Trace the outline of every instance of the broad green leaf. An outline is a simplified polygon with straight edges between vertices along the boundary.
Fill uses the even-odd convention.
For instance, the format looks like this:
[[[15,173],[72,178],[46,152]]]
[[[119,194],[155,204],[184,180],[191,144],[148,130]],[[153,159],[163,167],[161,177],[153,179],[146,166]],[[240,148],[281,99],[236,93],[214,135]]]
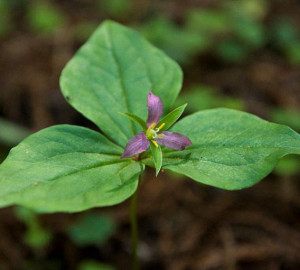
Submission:
[[[162,131],[164,131],[170,128],[180,117],[184,111],[187,104],[185,104],[175,109],[168,114],[161,120],[157,126],[159,127],[160,125],[164,123],[165,124],[161,130]]]
[[[131,120],[137,123],[141,126],[144,131],[148,130],[147,129],[146,123],[143,119],[136,115],[131,113],[120,113],[120,114],[125,116]]]
[[[171,131],[178,132],[187,135],[193,143],[183,151],[177,151],[165,148],[164,151],[164,160],[163,167],[172,171],[183,174],[199,182],[225,189],[233,190],[248,187],[253,185],[266,176],[273,170],[280,158],[288,154],[300,154],[300,135],[288,127],[268,122],[248,113],[227,109],[214,109],[199,112],[186,117],[173,126]],[[151,157],[143,161],[145,163],[153,166]]]
[[[162,153],[161,148],[158,144],[157,148],[151,141],[150,146],[150,147],[154,163],[156,171],[156,176],[158,175],[160,170],[162,166]]]
[[[61,211],[72,212],[84,210],[92,207],[113,205],[121,202],[133,194],[137,187],[138,181],[138,175],[143,171],[143,166],[139,163],[129,159],[120,160],[123,149],[111,142],[99,133],[82,127],[63,125],[51,127],[40,131],[30,136],[16,147],[12,149],[8,157],[0,166],[0,207],[16,204],[23,205],[41,212],[54,212]]]
[[[136,32],[112,21],[104,21],[87,42],[70,61],[63,70],[60,81],[62,91],[67,101],[78,111],[99,126],[102,131],[121,146],[125,146],[129,139],[139,131],[135,123],[117,113],[126,112],[137,114],[146,120],[147,112],[147,97],[150,90],[164,101],[166,111],[172,106],[181,87],[182,79],[182,72],[179,66],[162,52],[153,46]]]

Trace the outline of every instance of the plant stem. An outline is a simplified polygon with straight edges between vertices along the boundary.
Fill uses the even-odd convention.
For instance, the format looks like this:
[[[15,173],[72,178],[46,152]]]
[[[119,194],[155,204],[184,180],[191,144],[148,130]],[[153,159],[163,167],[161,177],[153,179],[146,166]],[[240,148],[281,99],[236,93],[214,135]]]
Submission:
[[[131,231],[132,249],[133,259],[132,266],[132,270],[138,270],[140,269],[139,264],[139,260],[137,251],[138,245],[138,233],[137,214],[137,201],[138,187],[137,189],[131,198],[130,207],[130,211]]]

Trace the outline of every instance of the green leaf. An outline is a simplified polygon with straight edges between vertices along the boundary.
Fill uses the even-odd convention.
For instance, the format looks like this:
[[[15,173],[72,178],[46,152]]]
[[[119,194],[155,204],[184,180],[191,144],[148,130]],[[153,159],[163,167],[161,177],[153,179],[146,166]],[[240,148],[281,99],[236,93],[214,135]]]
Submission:
[[[213,10],[194,9],[187,12],[186,17],[186,28],[191,31],[204,35],[209,36],[213,36],[221,34],[223,35],[230,32],[230,15],[223,11]]]
[[[79,265],[79,270],[114,270],[116,269],[112,266],[107,264],[99,263],[98,261],[88,260],[83,260]]]
[[[111,142],[99,133],[82,127],[63,125],[51,127],[40,131],[28,137],[16,147],[12,149],[8,157],[0,166],[0,207],[18,204],[43,212],[54,212],[61,211],[72,212],[84,210],[92,207],[113,205],[123,201],[133,194],[137,187],[139,174],[144,170],[143,165],[130,159],[120,160],[123,149]]]
[[[160,170],[162,166],[162,153],[161,148],[158,144],[157,148],[151,141],[150,146],[150,147],[154,163],[156,170],[156,176],[158,175]]]
[[[288,127],[268,122],[250,114],[238,111],[227,109],[214,109],[199,112],[191,115],[178,122],[171,130],[172,131],[181,133],[189,137],[193,144],[182,151],[177,151],[169,149],[164,149],[164,168],[183,174],[199,182],[221,188],[230,190],[246,188],[252,186],[266,176],[273,170],[280,158],[288,154],[300,154],[300,135]],[[149,158],[143,162],[153,167],[151,159]]]
[[[279,175],[282,176],[291,176],[296,174],[300,172],[300,160],[298,156],[291,155],[286,157],[285,157],[280,160],[277,165],[274,172]]]
[[[51,1],[42,1],[38,2],[31,2],[28,6],[27,16],[28,25],[32,31],[37,34],[48,35],[53,34],[57,30],[63,26],[66,21],[66,19],[63,12],[56,7]]]
[[[225,61],[231,63],[239,63],[246,60],[250,53],[250,52],[248,47],[241,43],[234,41],[230,40],[226,40],[222,42],[219,42],[218,46],[216,50],[216,54]]]
[[[3,144],[9,146],[14,146],[30,134],[29,130],[18,125],[14,123],[1,118],[0,119],[0,144]]]
[[[236,99],[219,93],[218,89],[207,85],[198,85],[194,85],[186,91],[181,92],[174,105],[180,106],[179,105],[184,103],[188,103],[186,110],[185,108],[185,113],[192,113],[197,112],[201,110],[223,107],[232,109],[243,110],[244,106],[242,100]]]
[[[165,124],[161,130],[162,131],[168,130],[180,117],[184,111],[187,104],[185,104],[175,109],[168,114],[161,120],[157,126],[159,127],[162,123],[166,123]]]
[[[112,21],[104,21],[87,42],[67,64],[62,73],[60,83],[63,94],[68,102],[77,110],[97,125],[108,136],[121,146],[125,146],[129,139],[138,132],[138,128],[136,124],[126,119],[116,112],[127,112],[137,114],[146,120],[147,112],[147,98],[149,91],[160,97],[164,103],[166,111],[172,106],[181,87],[182,81],[182,72],[179,66],[162,52],[153,46],[136,32]]]
[[[281,124],[287,125],[299,132],[300,130],[300,111],[298,110],[293,110],[289,109],[289,110],[277,108],[271,111],[270,118],[271,120]]]
[[[143,119],[136,115],[131,113],[120,113],[120,114],[125,116],[131,120],[137,123],[141,126],[144,131],[148,130],[147,129],[147,127],[145,121]]]
[[[180,28],[173,20],[165,16],[159,15],[161,16],[155,16],[146,21],[144,24],[139,24],[136,26],[140,33],[144,36],[152,43],[162,49],[168,55],[173,59],[180,63],[184,65],[189,64],[195,59],[195,55],[205,52],[209,47],[211,40],[207,35],[201,35],[184,28]]]
[[[68,232],[69,235],[74,242],[78,245],[84,246],[85,245],[91,245],[104,244],[116,231],[116,225],[114,221],[110,218],[102,215],[96,214],[86,214],[79,219],[76,223],[72,224]]]
[[[38,249],[42,249],[47,245],[48,245],[52,238],[52,236],[51,232],[43,228],[40,223],[38,218],[38,214],[31,210],[27,208],[23,207],[19,207],[15,208],[16,212],[16,216],[22,221],[24,222],[27,228],[27,229],[24,236],[24,240],[26,244],[33,248]]]
[[[96,1],[98,6],[99,6],[101,14],[106,13],[108,17],[114,17],[119,19],[126,18],[129,16],[133,6],[133,4],[131,0],[103,0],[99,1]]]

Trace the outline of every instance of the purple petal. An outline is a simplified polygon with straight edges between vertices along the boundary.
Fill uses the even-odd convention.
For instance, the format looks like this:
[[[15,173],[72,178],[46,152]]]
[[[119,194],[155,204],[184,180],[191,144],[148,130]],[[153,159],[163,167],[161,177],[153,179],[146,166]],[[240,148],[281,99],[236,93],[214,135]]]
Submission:
[[[141,153],[145,151],[149,148],[150,144],[149,140],[146,137],[144,132],[140,132],[140,133],[132,137],[129,141],[126,146],[123,155],[122,153],[121,159],[134,156],[135,155]]]
[[[155,138],[156,142],[167,147],[178,150],[184,150],[186,147],[191,145],[192,144],[188,137],[179,133],[164,131],[166,132],[162,132],[159,134],[164,134],[164,136],[159,138]]]
[[[148,97],[147,103],[148,107],[148,112],[147,127],[151,126],[154,123],[158,124],[159,120],[163,113],[163,105],[162,101],[159,97],[155,96],[150,90]]]

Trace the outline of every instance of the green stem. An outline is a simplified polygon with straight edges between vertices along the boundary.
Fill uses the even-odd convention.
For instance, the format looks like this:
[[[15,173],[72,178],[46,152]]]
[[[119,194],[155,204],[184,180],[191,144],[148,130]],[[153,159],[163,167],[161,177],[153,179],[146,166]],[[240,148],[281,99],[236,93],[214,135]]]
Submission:
[[[138,244],[138,233],[137,214],[137,201],[138,187],[137,189],[131,198],[130,209],[130,213],[131,229],[132,249],[133,259],[132,266],[132,270],[138,270],[140,269],[139,264],[139,260],[137,252]]]

